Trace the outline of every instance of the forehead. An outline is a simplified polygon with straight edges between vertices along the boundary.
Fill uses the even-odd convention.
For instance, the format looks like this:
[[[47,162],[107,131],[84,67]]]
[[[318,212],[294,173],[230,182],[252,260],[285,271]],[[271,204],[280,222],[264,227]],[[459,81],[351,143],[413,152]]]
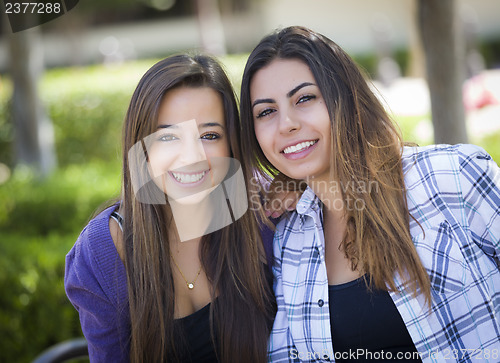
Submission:
[[[158,125],[167,124],[175,124],[191,120],[195,120],[197,123],[208,122],[215,122],[224,123],[224,110],[222,96],[216,91],[209,87],[178,87],[170,90],[166,92],[161,101],[158,113]]]
[[[306,82],[316,83],[313,75],[308,65],[300,59],[276,59],[256,72],[253,77],[250,84],[250,91],[252,99],[263,96],[267,93],[280,93],[284,92],[287,93],[296,86],[301,83]]]

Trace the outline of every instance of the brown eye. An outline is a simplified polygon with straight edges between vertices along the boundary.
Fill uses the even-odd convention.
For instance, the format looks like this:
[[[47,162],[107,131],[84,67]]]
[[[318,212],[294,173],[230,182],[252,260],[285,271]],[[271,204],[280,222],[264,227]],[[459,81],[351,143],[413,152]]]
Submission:
[[[262,111],[255,117],[258,119],[262,118],[274,112],[274,110],[272,109],[266,109]]]
[[[316,98],[316,96],[312,95],[304,95],[306,96],[301,96],[297,102],[297,104],[306,102],[308,101]]]
[[[201,139],[208,140],[215,140],[220,138],[221,136],[219,134],[212,132],[211,133],[207,133],[201,136]]]

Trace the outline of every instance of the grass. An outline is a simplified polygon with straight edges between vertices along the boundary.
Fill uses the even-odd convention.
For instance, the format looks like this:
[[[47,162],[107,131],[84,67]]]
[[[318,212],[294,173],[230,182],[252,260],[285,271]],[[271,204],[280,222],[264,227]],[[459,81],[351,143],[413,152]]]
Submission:
[[[400,128],[405,141],[414,142],[421,146],[429,145],[433,143],[432,134],[432,124],[430,115],[412,116],[402,116],[394,115],[393,117]],[[486,150],[499,165],[500,161],[500,130],[484,136],[469,134],[469,143],[470,143],[480,146]]]

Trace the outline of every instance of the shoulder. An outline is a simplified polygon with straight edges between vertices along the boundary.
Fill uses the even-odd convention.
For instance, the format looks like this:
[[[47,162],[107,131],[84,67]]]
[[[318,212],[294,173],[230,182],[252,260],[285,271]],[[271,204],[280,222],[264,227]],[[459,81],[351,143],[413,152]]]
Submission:
[[[79,236],[72,250],[77,250],[79,253],[84,254],[90,257],[99,259],[100,256],[109,254],[113,254],[114,245],[112,241],[110,230],[110,224],[109,222],[111,213],[116,209],[116,206],[111,206],[100,213],[88,223]]]
[[[103,211],[89,222],[83,230],[72,248],[66,256],[66,266],[64,280],[65,291],[69,299],[79,313],[81,328],[89,346],[89,356],[91,361],[101,362],[116,361],[128,361],[130,327],[129,322],[127,280],[124,266],[119,257],[110,234],[109,222],[110,216],[116,205]]]
[[[437,145],[432,145],[421,147],[404,147],[402,158],[403,170],[407,172],[414,168],[430,170],[448,170],[459,169],[468,163],[473,162],[477,159],[482,159],[491,160],[491,156],[482,148],[478,146],[470,144],[460,144],[452,145],[441,144]]]
[[[405,147],[403,152],[402,161],[403,171],[405,175],[405,182],[408,192],[421,187],[427,188],[429,193],[444,191],[453,191],[461,188],[462,180],[465,174],[473,176],[482,174],[484,170],[492,167],[488,164],[494,163],[489,155],[479,146],[467,144],[459,144],[455,145],[433,145],[422,147]],[[429,187],[431,186],[438,188],[435,190]]]
[[[89,222],[83,230],[72,248],[68,253],[66,257],[65,286],[69,296],[69,291],[73,288],[77,290],[83,289],[92,291],[101,294],[114,301],[121,298],[126,291],[126,277],[124,267],[111,237],[109,223],[110,215],[117,206],[112,206],[103,211]]]
[[[487,217],[486,224],[491,224],[498,219],[498,206],[500,202],[500,170],[489,154],[480,147],[473,145],[457,144],[459,145],[434,145],[423,147],[417,147],[405,148],[402,161],[405,178],[406,196],[410,213],[413,217],[417,218],[419,223],[430,225],[440,223],[446,214],[446,219],[455,219],[464,225],[468,223],[464,218],[471,220],[480,214]]]

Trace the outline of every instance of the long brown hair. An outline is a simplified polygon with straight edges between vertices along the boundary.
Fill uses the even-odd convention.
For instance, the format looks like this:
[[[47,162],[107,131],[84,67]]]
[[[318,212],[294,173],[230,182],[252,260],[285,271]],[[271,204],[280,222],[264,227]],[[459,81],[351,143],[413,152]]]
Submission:
[[[242,149],[246,164],[251,165],[264,173],[275,175],[279,172],[266,158],[256,139],[251,105],[250,84],[255,73],[276,59],[298,59],[309,67],[324,98],[330,117],[332,141],[331,160],[332,170],[337,182],[344,186],[377,186],[373,188],[340,187],[345,206],[351,201],[361,201],[362,208],[346,208],[347,228],[342,244],[343,251],[350,260],[352,269],[360,268],[368,274],[371,288],[396,290],[394,276],[396,272],[406,279],[406,285],[415,295],[419,289],[430,303],[430,281],[416,251],[409,232],[410,216],[406,199],[402,161],[403,144],[399,131],[369,86],[363,73],[345,51],[331,40],[311,30],[301,27],[289,27],[265,37],[250,54],[242,77],[241,94]]]
[[[123,235],[127,276],[131,327],[130,357],[132,362],[162,362],[173,356],[178,356],[174,342],[175,327],[174,312],[174,286],[169,251],[168,229],[172,222],[167,220],[165,205],[142,202],[145,198],[134,192],[130,164],[128,150],[156,131],[159,105],[165,93],[175,87],[210,87],[221,95],[225,112],[225,119],[232,157],[241,161],[241,150],[237,142],[239,117],[233,89],[224,71],[213,58],[203,55],[177,55],[160,61],[147,71],[140,81],[133,95],[126,115],[123,132],[123,154],[122,205],[125,221]],[[249,212],[229,226],[202,238],[199,251],[201,263],[210,283],[212,300],[210,315],[211,335],[216,337],[218,358],[223,362],[266,362],[267,342],[275,305],[273,294],[266,281],[267,268],[262,264],[261,239],[254,216]]]

